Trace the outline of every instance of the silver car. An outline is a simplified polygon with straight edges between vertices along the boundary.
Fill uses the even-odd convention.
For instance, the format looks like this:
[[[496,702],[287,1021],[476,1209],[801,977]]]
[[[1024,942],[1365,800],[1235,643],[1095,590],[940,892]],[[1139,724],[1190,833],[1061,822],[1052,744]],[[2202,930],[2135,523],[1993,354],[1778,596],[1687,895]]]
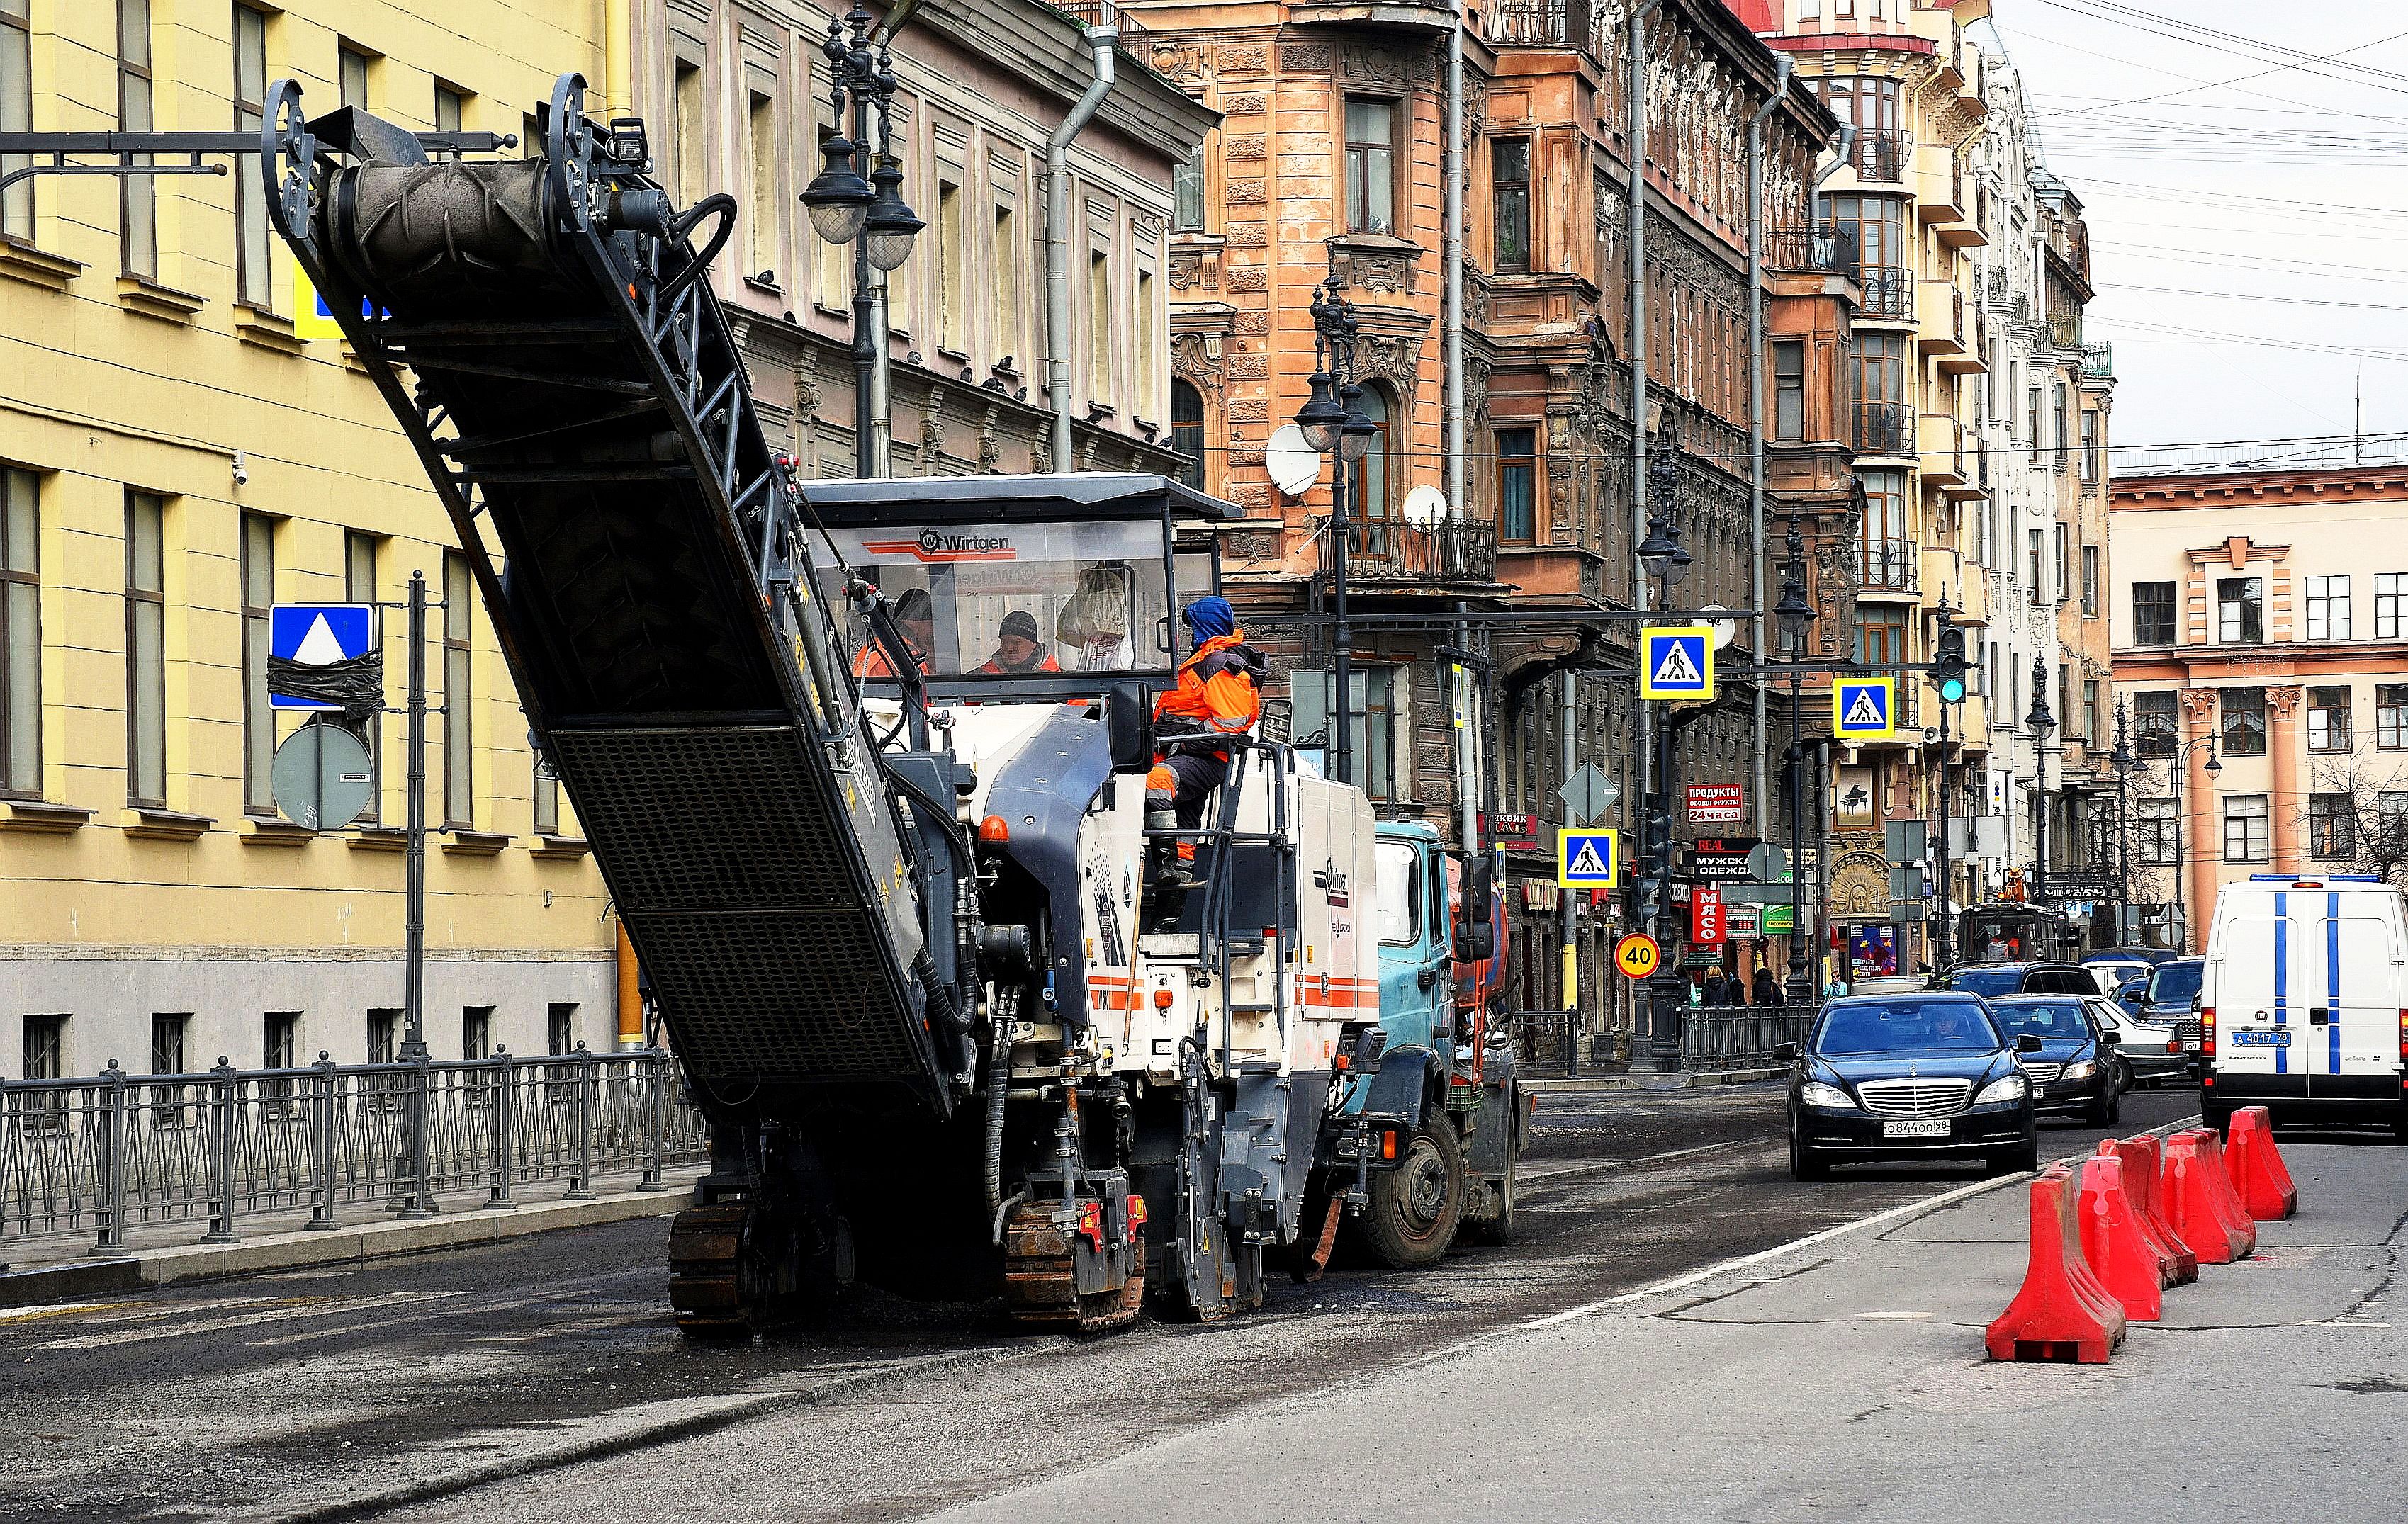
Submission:
[[[2102,1031],[2116,1033],[2115,1050],[2120,1090],[2190,1079],[2195,1036],[2187,1048],[2175,1022],[2143,1021],[2104,997],[2087,997],[2084,1002]]]

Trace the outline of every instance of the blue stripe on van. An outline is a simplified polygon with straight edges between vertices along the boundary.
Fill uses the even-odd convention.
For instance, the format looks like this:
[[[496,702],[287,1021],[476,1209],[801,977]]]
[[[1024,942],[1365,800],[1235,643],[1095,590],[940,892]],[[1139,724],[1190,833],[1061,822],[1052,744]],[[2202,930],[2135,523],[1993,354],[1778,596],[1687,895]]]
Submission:
[[[2328,893],[2326,932],[2327,1003],[2329,1066],[2326,1073],[2337,1075],[2341,1073],[2341,1056],[2343,1016],[2339,978],[2341,906],[2339,893]]]
[[[2274,919],[2273,1020],[2279,1028],[2286,1024],[2286,1001],[2288,968],[2288,894],[2278,892],[2274,897]],[[2279,1075],[2287,1073],[2287,1047],[2278,1046],[2273,1048],[2275,1073]]]

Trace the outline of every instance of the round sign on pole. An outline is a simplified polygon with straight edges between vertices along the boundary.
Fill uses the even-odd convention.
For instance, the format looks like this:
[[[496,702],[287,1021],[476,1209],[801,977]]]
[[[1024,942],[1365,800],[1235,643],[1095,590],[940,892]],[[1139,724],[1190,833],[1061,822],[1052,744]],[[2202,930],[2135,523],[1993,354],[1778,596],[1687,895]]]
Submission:
[[[1619,939],[1615,947],[1614,957],[1617,967],[1627,976],[1633,979],[1648,978],[1655,974],[1661,961],[1660,947],[1653,937],[1643,933],[1630,933]]]
[[[374,785],[371,759],[364,743],[351,732],[332,723],[315,721],[303,725],[277,748],[271,770],[271,792],[280,812],[294,823],[311,831],[339,829],[355,819],[367,804]]]

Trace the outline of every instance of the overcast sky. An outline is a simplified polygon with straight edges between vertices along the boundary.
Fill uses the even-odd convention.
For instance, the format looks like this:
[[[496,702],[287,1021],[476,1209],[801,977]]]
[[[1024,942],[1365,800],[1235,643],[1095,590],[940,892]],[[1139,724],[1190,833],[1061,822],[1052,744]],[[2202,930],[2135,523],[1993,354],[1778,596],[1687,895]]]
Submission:
[[[2114,344],[2116,470],[2143,465],[2125,446],[2297,438],[2297,445],[2183,452],[2187,460],[2272,457],[2347,463],[2349,445],[2318,448],[2314,438],[2353,433],[2353,384],[2363,372],[2365,433],[2408,434],[2408,309],[2396,297],[2408,249],[2408,3],[2376,0],[1994,0],[1994,42],[2004,44],[2035,103],[2048,165],[2084,199],[2092,235],[2098,299],[2088,310],[2088,337]],[[2370,441],[2368,455],[2408,456],[2408,437]]]

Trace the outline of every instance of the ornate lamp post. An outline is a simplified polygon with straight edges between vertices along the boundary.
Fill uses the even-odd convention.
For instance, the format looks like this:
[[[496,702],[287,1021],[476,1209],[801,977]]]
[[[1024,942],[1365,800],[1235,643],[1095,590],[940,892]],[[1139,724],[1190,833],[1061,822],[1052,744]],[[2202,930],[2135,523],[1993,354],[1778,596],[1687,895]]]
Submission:
[[[2046,783],[2048,737],[2057,724],[2048,706],[2045,662],[2036,656],[2032,667],[2032,705],[2024,721],[2032,733],[2036,762],[2034,901],[2045,900],[2049,849],[2048,832],[2050,812]]]
[[[2174,828],[2173,867],[2175,898],[2172,920],[2168,929],[2177,953],[2186,953],[2188,949],[2185,853],[2187,836],[2186,809],[2183,798],[2184,773],[2190,752],[2204,745],[2210,751],[2202,771],[2213,780],[2224,768],[2214,753],[2215,736],[2212,734],[2186,741],[2168,760],[2169,779],[2174,804]]]
[[[1786,653],[1794,668],[1790,679],[1789,745],[1785,756],[1785,778],[1790,829],[1791,919],[1787,976],[1787,998],[1792,1004],[1805,1004],[1813,998],[1806,948],[1802,867],[1803,813],[1802,677],[1794,666],[1806,659],[1806,636],[1817,614],[1807,593],[1803,539],[1797,515],[1787,515],[1782,589],[1774,611]]]
[[[2130,946],[2138,940],[2130,935],[2131,889],[2129,878],[2128,782],[2131,776],[2145,764],[2129,750],[2128,743],[2128,715],[2126,705],[2120,701],[2116,706],[2114,745],[2108,760],[2115,776],[2116,796],[2116,830],[2114,847],[2117,888],[2114,946]]]
[[[831,102],[838,126],[828,128],[820,144],[824,164],[800,195],[816,234],[829,244],[853,247],[854,253],[853,356],[855,369],[854,420],[857,475],[867,477],[882,474],[882,428],[875,376],[882,340],[875,314],[881,275],[904,263],[924,223],[902,199],[900,162],[889,150],[892,100],[897,87],[889,49],[869,47],[873,18],[857,3],[844,18],[831,18],[823,51],[831,65]],[[867,178],[855,166],[855,154],[866,168],[873,156],[870,113],[877,117],[875,164]]]
[[[1333,662],[1330,710],[1331,746],[1336,781],[1353,782],[1351,627],[1349,620],[1347,560],[1351,537],[1349,467],[1363,459],[1379,431],[1360,410],[1361,389],[1353,378],[1357,323],[1354,304],[1342,295],[1334,273],[1315,288],[1310,310],[1314,325],[1316,357],[1308,400],[1294,419],[1311,448],[1333,458],[1333,502],[1330,524],[1332,564]]]

